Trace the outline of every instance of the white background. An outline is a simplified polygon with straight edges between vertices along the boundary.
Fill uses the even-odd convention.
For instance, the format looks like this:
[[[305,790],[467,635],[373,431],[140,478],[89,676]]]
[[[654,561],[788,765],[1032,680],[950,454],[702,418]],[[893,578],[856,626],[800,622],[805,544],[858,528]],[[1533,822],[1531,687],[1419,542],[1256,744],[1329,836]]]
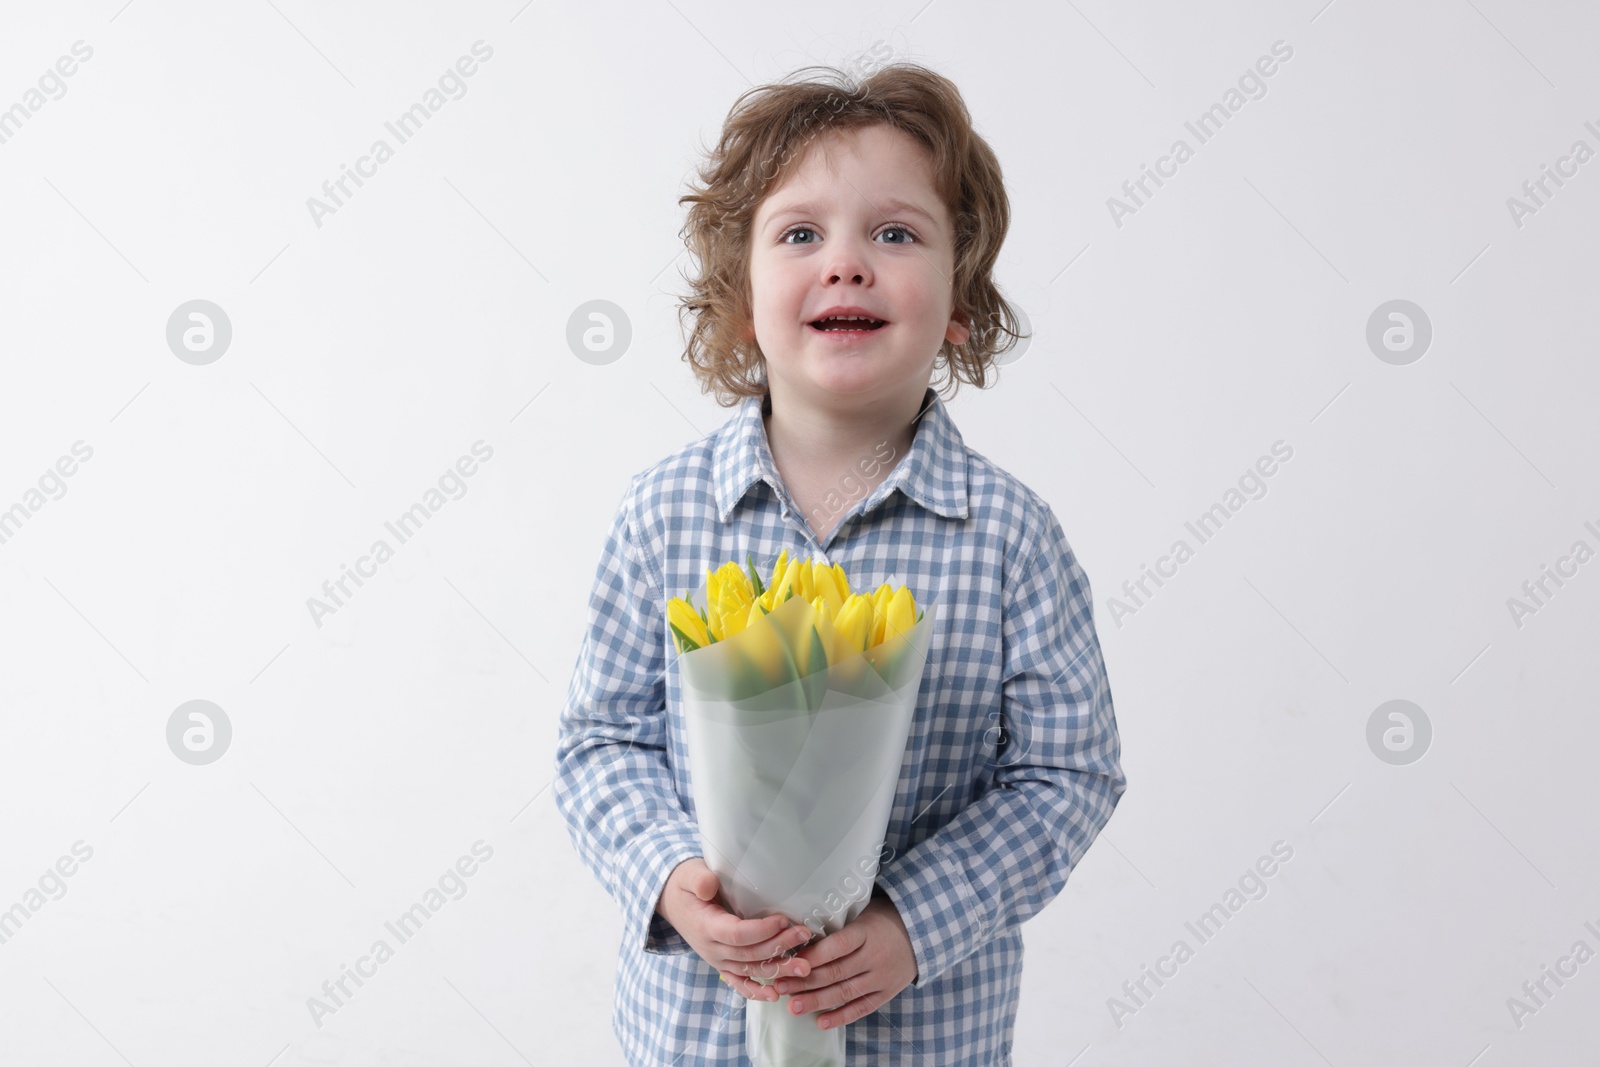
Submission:
[[[1506,201],[1600,125],[1600,10],[1575,2],[1114,4],[828,3],[766,8],[715,2],[385,4],[108,2],[7,6],[0,32],[0,109],[17,104],[79,39],[94,55],[1,146],[0,509],[12,508],[81,439],[94,453],[0,548],[0,908],[11,908],[80,839],[94,854],[0,949],[4,1063],[182,1065],[623,1063],[609,1024],[619,913],[574,853],[549,794],[556,729],[602,537],[630,475],[728,419],[680,361],[682,184],[739,92],[813,62],[843,64],[880,44],[953,77],[1003,165],[1015,215],[997,275],[1036,333],[992,390],[963,389],[950,408],[966,440],[1050,501],[1092,581],[1130,786],[1113,819],[1054,904],[1029,923],[1017,1064],[1499,1065],[1589,1063],[1600,1045],[1600,962],[1589,962],[1519,1027],[1506,1002],[1600,923],[1595,708],[1600,562],[1590,561],[1518,626],[1506,602],[1600,523],[1593,318],[1600,159],[1516,225]],[[307,1003],[481,838],[494,857],[334,1015],[314,1024]],[[320,628],[306,606],[480,439],[494,449],[466,487]],[[452,99],[319,228],[306,205],[480,39],[495,51]],[[1279,440],[1294,457],[1136,613],[1114,621],[1111,600]],[[1415,301],[1432,321],[1432,346],[1407,366],[1380,361],[1365,341],[1368,316],[1394,298]],[[234,735],[220,761],[191,767],[167,748],[167,719],[192,698],[222,706]],[[625,308],[634,333],[623,359],[594,367],[567,347],[568,316],[594,298]],[[1368,717],[1389,699],[1415,701],[1434,728],[1424,759],[1395,767],[1368,748]],[[224,308],[234,336],[220,360],[190,366],[167,347],[167,318],[193,298]],[[1295,854],[1209,944],[1185,929],[1281,839]],[[1184,130],[1278,41],[1294,53],[1208,144]],[[1197,153],[1119,227],[1106,202],[1182,136]],[[1182,937],[1196,955],[1119,1026],[1107,1003]]]

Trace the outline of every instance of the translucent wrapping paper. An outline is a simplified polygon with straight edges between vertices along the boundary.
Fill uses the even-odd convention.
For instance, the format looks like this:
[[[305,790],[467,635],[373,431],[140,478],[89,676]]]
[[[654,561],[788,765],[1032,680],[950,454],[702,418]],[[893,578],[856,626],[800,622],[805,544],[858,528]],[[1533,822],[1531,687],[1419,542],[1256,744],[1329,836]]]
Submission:
[[[822,655],[814,605],[797,595],[731,638],[680,654],[680,685],[692,790],[705,863],[720,880],[725,906],[744,919],[781,914],[823,937],[857,918],[870,898],[927,658],[937,605],[925,602],[921,620],[871,648],[830,660]],[[815,1011],[797,1017],[788,1013],[789,995],[773,1002],[745,1000],[747,1051],[754,1067],[845,1067],[846,1027],[819,1030]],[[824,665],[803,675],[797,664]]]

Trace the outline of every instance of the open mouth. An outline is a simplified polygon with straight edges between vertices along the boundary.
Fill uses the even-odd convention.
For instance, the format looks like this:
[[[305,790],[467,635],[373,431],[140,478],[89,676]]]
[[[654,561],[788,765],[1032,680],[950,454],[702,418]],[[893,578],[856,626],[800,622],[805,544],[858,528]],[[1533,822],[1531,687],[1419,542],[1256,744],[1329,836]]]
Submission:
[[[821,332],[833,332],[870,331],[879,329],[886,325],[886,321],[862,316],[837,316],[811,321],[810,327]]]

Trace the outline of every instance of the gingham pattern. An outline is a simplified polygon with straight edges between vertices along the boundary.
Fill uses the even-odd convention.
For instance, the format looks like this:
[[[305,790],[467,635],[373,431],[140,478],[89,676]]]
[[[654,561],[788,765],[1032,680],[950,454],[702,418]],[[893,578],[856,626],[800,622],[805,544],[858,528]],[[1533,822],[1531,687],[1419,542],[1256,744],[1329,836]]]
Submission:
[[[691,592],[699,604],[707,570],[751,553],[765,578],[780,550],[843,565],[855,587],[868,590],[887,580],[939,598],[940,610],[891,816],[879,882],[906,922],[919,973],[911,987],[847,1029],[850,1064],[982,1067],[1009,1065],[1023,958],[1019,926],[1055,898],[1126,789],[1112,697],[1093,622],[1090,586],[1048,504],[1017,480],[966,445],[931,387],[909,453],[870,495],[856,500],[820,546],[775,470],[762,420],[763,400],[751,397],[721,428],[635,476],[612,523],[598,566],[584,637],[560,721],[554,796],[579,854],[623,912],[613,1027],[632,1067],[746,1064],[743,1001],[654,909],[670,872],[680,861],[700,854],[680,707],[676,655],[664,617],[667,598]]]

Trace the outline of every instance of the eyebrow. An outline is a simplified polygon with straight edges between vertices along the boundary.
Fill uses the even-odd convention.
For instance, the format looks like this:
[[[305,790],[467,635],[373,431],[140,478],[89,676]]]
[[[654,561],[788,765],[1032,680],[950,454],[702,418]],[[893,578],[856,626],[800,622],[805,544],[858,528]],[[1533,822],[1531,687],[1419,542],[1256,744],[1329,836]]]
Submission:
[[[938,221],[925,210],[914,203],[898,198],[890,197],[874,207],[881,206],[887,214],[900,213],[918,216],[932,226],[938,227]],[[817,213],[817,205],[808,202],[785,207],[772,213],[768,220],[768,227],[779,218],[791,215],[808,215]]]

